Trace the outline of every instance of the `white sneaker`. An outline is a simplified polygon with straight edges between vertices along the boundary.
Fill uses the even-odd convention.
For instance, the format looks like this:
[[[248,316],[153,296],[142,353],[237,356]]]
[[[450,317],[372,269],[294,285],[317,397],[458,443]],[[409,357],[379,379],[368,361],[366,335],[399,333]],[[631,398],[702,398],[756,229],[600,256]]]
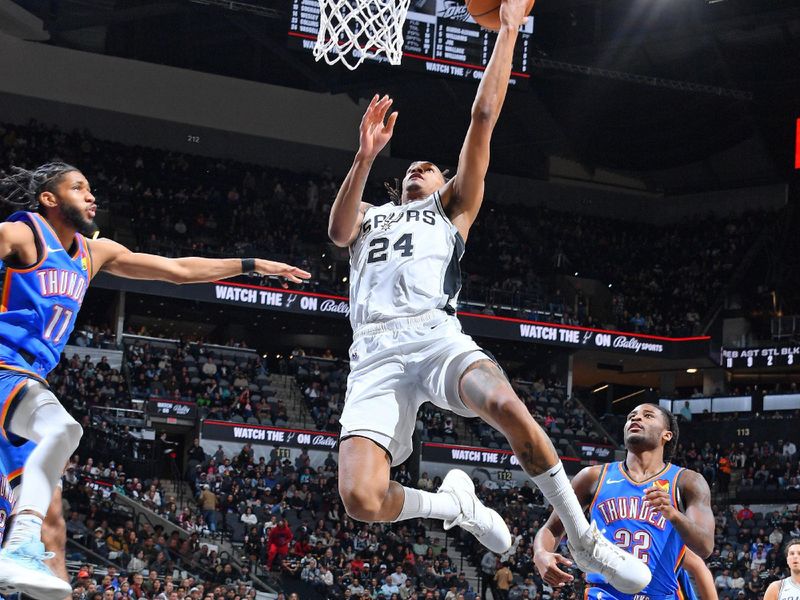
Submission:
[[[612,587],[625,594],[637,594],[649,584],[652,577],[652,573],[645,563],[620,548],[601,534],[594,521],[589,530],[574,544],[572,540],[568,540],[568,547],[576,564],[582,571],[601,574]]]
[[[488,549],[498,554],[502,554],[510,548],[512,542],[510,532],[505,522],[497,512],[485,506],[477,497],[473,482],[466,473],[458,469],[452,469],[445,477],[437,493],[448,493],[453,495],[461,507],[461,514],[454,519],[444,521],[444,529],[448,530],[455,526],[459,526],[472,534]]]
[[[72,588],[67,582],[55,576],[42,560],[52,558],[53,554],[45,551],[43,545],[40,541],[32,540],[22,546],[14,549],[3,548],[0,552],[0,593],[9,594],[17,592],[26,594],[38,600],[62,600],[72,594]]]

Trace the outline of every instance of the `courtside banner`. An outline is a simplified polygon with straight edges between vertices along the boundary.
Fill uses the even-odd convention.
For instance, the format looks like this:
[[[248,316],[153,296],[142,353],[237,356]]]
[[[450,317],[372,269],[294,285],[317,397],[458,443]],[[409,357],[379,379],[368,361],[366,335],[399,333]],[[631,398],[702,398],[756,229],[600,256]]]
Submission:
[[[506,470],[523,470],[514,454],[508,450],[464,446],[430,442],[422,442],[421,461]],[[576,474],[582,466],[580,459],[572,457],[560,457],[568,474]]]
[[[205,420],[202,424],[201,431],[202,439],[221,442],[250,443],[256,446],[263,446],[293,448],[301,448],[332,451],[335,447],[339,436],[335,433],[273,427],[260,425],[210,420]]]
[[[163,399],[148,399],[145,404],[145,413],[152,417],[171,418],[189,420],[194,422],[198,418],[197,405],[193,402],[186,402]]]
[[[597,350],[621,354],[668,358],[704,358],[710,355],[710,338],[706,336],[674,338],[543,322],[460,311],[458,315],[465,332],[471,335],[577,349]],[[93,280],[92,284],[99,287],[158,296],[217,303],[240,307],[344,318],[349,318],[349,305],[347,297],[232,282],[175,285],[166,282],[123,279],[101,272]]]

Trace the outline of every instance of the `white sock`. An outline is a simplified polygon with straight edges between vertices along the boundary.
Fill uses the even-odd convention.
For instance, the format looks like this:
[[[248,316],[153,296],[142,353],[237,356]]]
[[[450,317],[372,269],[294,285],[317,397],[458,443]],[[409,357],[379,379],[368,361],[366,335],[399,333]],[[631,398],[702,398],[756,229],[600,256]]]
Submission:
[[[532,480],[552,506],[562,522],[568,538],[577,541],[590,527],[583,510],[566,475],[563,465],[560,461],[555,465],[540,475],[532,477]]]
[[[10,534],[4,546],[7,549],[17,548],[33,540],[38,541],[41,539],[42,518],[30,513],[17,514],[12,525]]]
[[[457,517],[461,512],[460,505],[451,493],[433,493],[407,487],[403,487],[405,496],[403,506],[400,513],[394,522],[416,518],[434,518],[444,520],[451,520]]]

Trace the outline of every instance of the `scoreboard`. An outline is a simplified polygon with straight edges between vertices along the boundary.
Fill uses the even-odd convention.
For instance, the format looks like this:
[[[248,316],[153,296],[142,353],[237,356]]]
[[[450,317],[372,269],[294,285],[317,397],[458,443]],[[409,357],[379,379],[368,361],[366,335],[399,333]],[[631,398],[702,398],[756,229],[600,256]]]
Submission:
[[[791,345],[789,346],[779,346],[750,348],[722,349],[720,357],[721,366],[728,369],[750,369],[783,368],[800,366],[800,346]]]
[[[472,20],[463,3],[455,0],[412,0],[404,28],[404,40],[402,68],[424,71],[465,79],[480,80],[487,65],[497,37],[496,33],[484,29]],[[319,29],[319,0],[292,0],[291,18],[289,28],[290,45],[311,52]],[[517,84],[518,80],[530,77],[528,56],[535,19],[531,16],[527,23],[521,28],[513,58],[511,84]],[[389,62],[384,58],[368,58],[365,62]]]

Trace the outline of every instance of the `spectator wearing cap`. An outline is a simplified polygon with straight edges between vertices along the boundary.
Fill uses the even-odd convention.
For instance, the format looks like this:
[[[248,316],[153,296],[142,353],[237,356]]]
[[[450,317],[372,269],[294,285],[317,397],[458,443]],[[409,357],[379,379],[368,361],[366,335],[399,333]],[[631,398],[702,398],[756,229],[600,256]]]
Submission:
[[[104,537],[105,530],[101,527],[94,528],[94,536],[90,548],[96,553],[104,558],[108,558],[109,550]]]

